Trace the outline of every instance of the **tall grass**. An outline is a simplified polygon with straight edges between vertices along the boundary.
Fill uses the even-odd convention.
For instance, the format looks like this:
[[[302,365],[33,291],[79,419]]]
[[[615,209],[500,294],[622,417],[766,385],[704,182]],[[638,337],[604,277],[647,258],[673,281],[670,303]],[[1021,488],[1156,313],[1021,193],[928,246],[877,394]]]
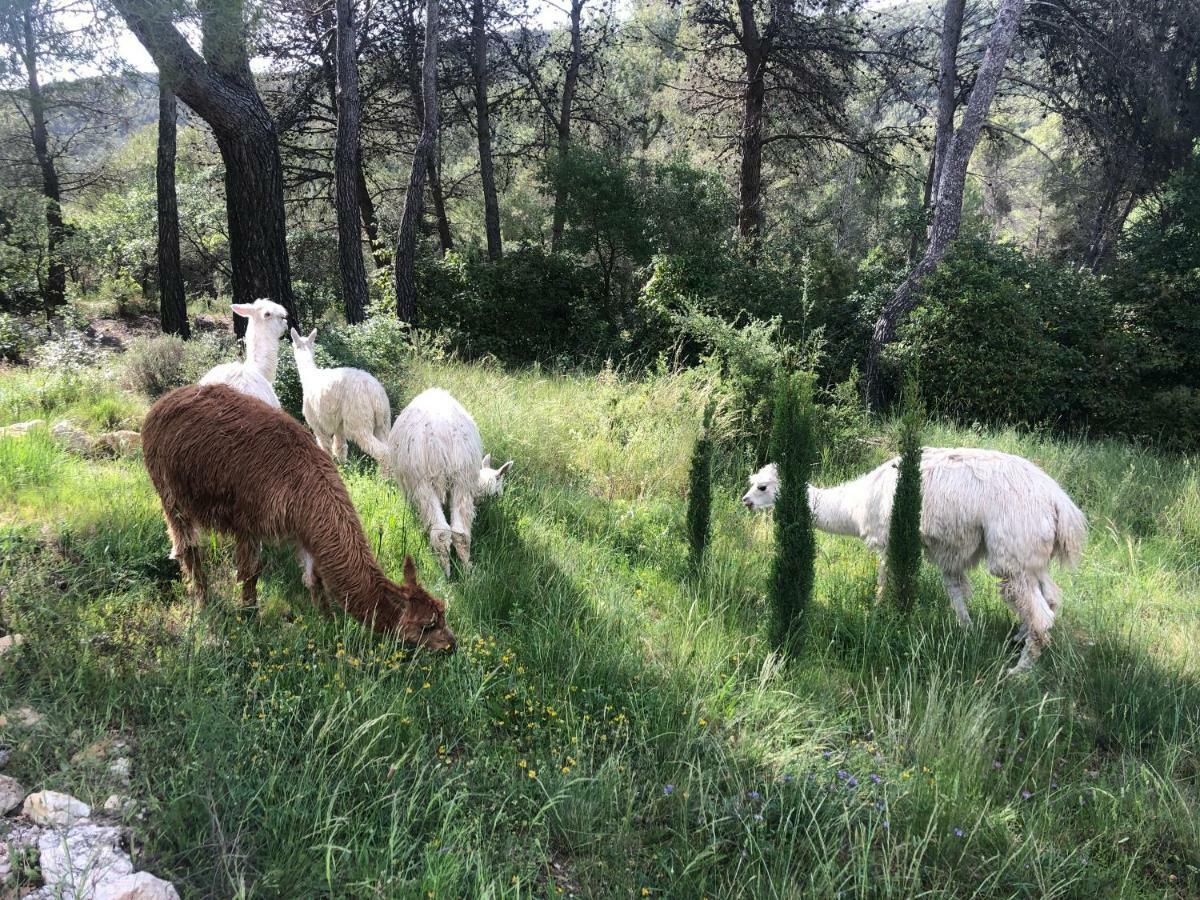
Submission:
[[[1059,440],[1037,433],[927,426],[927,443],[992,446],[1031,457],[1055,476],[1088,512],[1093,536],[1080,570],[1063,576],[1064,606],[1054,642],[1029,680],[1003,680],[1013,623],[985,572],[975,573],[977,629],[961,633],[936,579],[924,573],[921,602],[903,629],[874,607],[872,555],[856,541],[820,536],[806,653],[782,668],[765,640],[772,525],[739,509],[734,478],[714,483],[712,535],[700,577],[686,578],[685,488],[701,385],[689,374],[633,380],[415,362],[389,390],[402,400],[435,383],[453,391],[476,416],[488,449],[520,463],[503,496],[481,508],[475,531],[475,570],[448,582],[441,574],[402,495],[362,460],[342,469],[369,538],[393,574],[411,551],[428,586],[446,598],[461,647],[453,658],[408,653],[345,619],[311,611],[290,553],[269,552],[258,617],[237,611],[228,542],[211,542],[215,602],[196,610],[179,584],[154,495],[137,461],[84,461],[39,436],[0,440],[0,630],[25,632],[28,642],[0,667],[0,710],[28,703],[45,715],[35,731],[0,733],[15,752],[5,774],[98,803],[115,787],[108,772],[69,762],[76,750],[113,731],[135,737],[132,787],[147,815],[130,821],[137,864],[177,882],[186,896],[526,896],[831,897],[1195,896],[1200,891],[1198,626],[1200,622],[1200,479],[1195,458],[1163,457],[1122,444]],[[144,405],[93,378],[96,393],[61,391],[45,374],[0,373],[0,412],[7,421],[71,413],[88,423],[95,396]],[[874,445],[864,470],[895,450],[890,429]]]

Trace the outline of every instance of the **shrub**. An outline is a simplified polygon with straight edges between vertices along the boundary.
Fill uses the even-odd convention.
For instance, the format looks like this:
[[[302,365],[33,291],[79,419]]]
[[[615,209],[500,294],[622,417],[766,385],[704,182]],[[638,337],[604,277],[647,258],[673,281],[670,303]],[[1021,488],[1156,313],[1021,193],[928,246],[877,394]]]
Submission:
[[[701,431],[694,445],[690,469],[687,514],[687,527],[689,543],[689,566],[692,572],[698,572],[709,541],[711,509],[712,452],[713,448],[711,431],[715,404],[711,400],[705,409]]]
[[[228,337],[205,334],[186,342],[174,335],[160,335],[132,340],[120,360],[123,378],[128,387],[156,399],[172,389],[197,382],[209,368],[219,363],[237,358],[236,347]]]
[[[12,362],[25,362],[41,340],[37,329],[20,318],[6,313],[0,313],[0,360]]]
[[[923,550],[920,531],[921,513],[921,499],[922,413],[915,380],[911,378],[906,381],[903,393],[899,435],[900,456],[897,482],[892,505],[886,559],[886,587],[888,596],[893,605],[902,612],[910,612],[916,601]]]
[[[771,643],[779,651],[797,651],[803,636],[804,617],[811,598],[815,577],[816,545],[807,493],[814,456],[812,400],[812,377],[806,373],[797,376],[784,374],[779,378],[771,440],[771,454],[778,468],[780,486],[775,506],[775,525],[776,543],[770,586],[771,614]]]
[[[901,327],[900,336],[888,355],[894,370],[902,370],[919,361],[922,393],[930,404],[962,419],[997,423],[1020,422],[1066,426],[1086,423],[1097,408],[1109,402],[1114,388],[1111,349],[1105,342],[1109,318],[1104,292],[1095,278],[1027,257],[1017,249],[970,238],[960,241],[935,272],[924,281],[922,303]]]

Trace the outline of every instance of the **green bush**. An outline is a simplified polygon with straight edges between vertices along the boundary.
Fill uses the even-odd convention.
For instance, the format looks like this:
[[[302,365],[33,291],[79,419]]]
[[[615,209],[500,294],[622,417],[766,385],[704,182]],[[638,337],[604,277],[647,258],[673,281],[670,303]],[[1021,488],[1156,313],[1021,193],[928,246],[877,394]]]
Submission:
[[[909,316],[888,356],[894,368],[904,369],[919,361],[922,393],[930,404],[957,418],[995,423],[1022,422],[1070,426],[1087,424],[1110,400],[1119,368],[1113,369],[1111,347],[1105,342],[1109,329],[1108,301],[1097,279],[1023,255],[1019,250],[971,238],[959,242],[938,269],[924,281],[922,304]]]
[[[689,566],[692,572],[698,572],[708,545],[710,531],[711,509],[712,456],[713,446],[711,431],[715,404],[710,400],[705,409],[701,431],[695,443],[690,464],[687,514],[687,528],[689,543]]]
[[[569,364],[605,359],[616,337],[602,314],[601,288],[593,271],[572,254],[550,254],[537,247],[512,249],[494,263],[476,254],[448,253],[444,258],[425,262],[420,271],[420,323],[423,328],[450,333],[452,348],[468,359],[491,355],[511,365],[561,361]]]
[[[816,545],[807,491],[815,455],[812,404],[812,377],[805,372],[797,376],[782,374],[778,380],[770,453],[778,468],[779,488],[775,506],[775,528],[776,542],[769,590],[771,607],[770,638],[774,649],[793,652],[799,649],[803,638],[804,618],[811,599],[815,578]]]
[[[1115,340],[1120,342],[1127,364],[1128,383],[1123,386],[1122,401],[1109,410],[1111,425],[1180,449],[1200,447],[1200,280],[1200,154],[1188,166],[1174,175],[1158,195],[1150,199],[1125,235],[1113,280],[1118,323]]]
[[[18,316],[0,312],[0,360],[17,363],[28,361],[32,353],[43,339],[36,328]]]
[[[186,342],[174,335],[135,338],[120,359],[123,380],[130,388],[155,399],[175,388],[195,383],[212,367],[222,362],[235,360],[239,353],[231,337],[205,334]]]
[[[897,482],[892,504],[886,559],[886,585],[888,598],[899,611],[907,613],[914,607],[917,596],[923,549],[920,530],[921,516],[921,471],[923,415],[914,379],[908,379],[903,390],[899,436],[900,454]]]

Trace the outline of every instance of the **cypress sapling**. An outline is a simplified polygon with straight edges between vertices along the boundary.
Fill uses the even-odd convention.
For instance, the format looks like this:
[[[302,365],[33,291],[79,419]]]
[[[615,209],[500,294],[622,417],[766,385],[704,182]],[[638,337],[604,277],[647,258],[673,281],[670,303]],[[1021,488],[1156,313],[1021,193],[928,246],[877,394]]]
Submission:
[[[771,618],[770,635],[772,645],[779,651],[794,651],[799,648],[803,635],[804,617],[812,595],[815,578],[816,544],[808,498],[808,488],[815,452],[812,399],[812,375],[805,373],[798,376],[781,375],[778,382],[771,439],[771,456],[778,468],[779,490],[775,506],[775,525],[776,543],[770,587]]]
[[[714,405],[711,400],[704,410],[702,429],[694,445],[689,476],[688,504],[686,513],[689,548],[689,569],[693,574],[699,571],[708,543],[710,534],[711,504],[712,440],[711,431]]]
[[[915,380],[907,378],[902,393],[902,412],[900,422],[898,475],[891,513],[886,558],[886,592],[896,608],[905,614],[914,607],[917,597],[923,548],[920,534],[921,512],[921,469],[923,413]]]

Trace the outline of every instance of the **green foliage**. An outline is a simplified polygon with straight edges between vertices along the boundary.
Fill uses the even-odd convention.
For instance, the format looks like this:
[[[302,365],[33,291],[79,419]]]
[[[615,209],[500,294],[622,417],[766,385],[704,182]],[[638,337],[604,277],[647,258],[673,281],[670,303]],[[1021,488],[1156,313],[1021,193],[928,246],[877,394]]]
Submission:
[[[22,318],[8,313],[0,312],[0,360],[17,363],[27,361],[31,353],[41,341],[41,336],[35,328]]]
[[[1128,362],[1128,383],[1126,401],[1112,411],[1116,423],[1133,433],[1177,447],[1193,448],[1200,445],[1200,306],[1200,168],[1200,154],[1173,177],[1130,227],[1122,246],[1113,293],[1118,321],[1117,337]]]
[[[237,348],[230,337],[224,338],[205,333],[186,342],[174,334],[135,338],[120,359],[124,382],[132,389],[152,399],[156,399],[174,388],[196,383],[214,365],[235,358]]]
[[[594,271],[569,254],[550,254],[537,247],[512,249],[494,263],[477,254],[448,253],[443,259],[429,260],[419,273],[421,327],[452,334],[452,348],[470,359],[489,355],[511,364],[560,361],[570,363],[603,359],[612,345],[613,334],[602,314],[602,290]]]
[[[892,502],[886,558],[886,589],[889,600],[900,612],[911,612],[917,598],[923,548],[920,531],[922,494],[921,471],[923,414],[915,380],[911,377],[906,380],[902,396],[902,411],[899,423],[899,445],[900,455],[895,493]]]
[[[687,530],[689,546],[689,567],[694,572],[698,572],[708,545],[710,532],[712,479],[712,457],[713,449],[712,426],[715,403],[710,400],[705,408],[701,430],[694,445],[689,473],[687,516]]]
[[[1097,280],[1025,255],[1017,249],[970,238],[959,241],[938,269],[924,281],[922,302],[903,326],[889,357],[899,369],[919,363],[922,394],[933,407],[969,421],[1047,423],[1062,426],[1085,424],[1110,401],[1112,390],[1111,352],[1105,341],[1108,319],[1103,292]]]
[[[806,615],[812,597],[815,578],[816,543],[807,491],[816,455],[813,428],[812,376],[806,373],[795,375],[784,373],[779,376],[771,438],[771,456],[778,468],[779,488],[775,506],[775,544],[770,583],[770,642],[779,651],[795,652],[800,648],[807,624]]]

